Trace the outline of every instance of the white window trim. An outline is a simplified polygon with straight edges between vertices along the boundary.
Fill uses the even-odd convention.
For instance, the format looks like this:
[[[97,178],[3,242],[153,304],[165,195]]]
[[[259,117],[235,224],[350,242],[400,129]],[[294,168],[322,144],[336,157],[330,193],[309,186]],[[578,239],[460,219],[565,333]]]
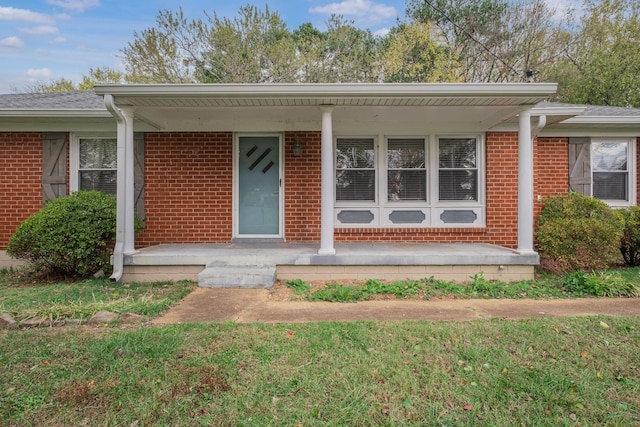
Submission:
[[[486,161],[485,157],[486,139],[484,133],[478,133],[430,134],[379,134],[375,135],[347,134],[334,135],[334,154],[336,149],[338,139],[347,138],[366,138],[373,139],[376,159],[375,164],[375,175],[376,201],[338,201],[334,199],[334,225],[339,228],[477,228],[486,226]],[[387,191],[387,140],[395,138],[424,139],[426,146],[427,193],[425,201],[389,201]],[[476,149],[476,162],[478,174],[478,200],[469,201],[465,200],[439,201],[438,193],[439,189],[438,174],[438,144],[439,138],[475,138],[477,142]],[[421,210],[425,216],[425,221],[421,224],[391,224],[387,218],[390,212],[401,209],[412,210]],[[440,216],[444,211],[460,209],[473,211],[477,217],[477,221],[471,224],[463,223],[445,223],[440,220]],[[344,210],[363,211],[370,211],[373,215],[373,220],[370,224],[348,223],[342,224],[338,219],[338,214]],[[334,180],[336,171],[334,167]]]
[[[79,174],[80,150],[79,143],[81,139],[89,139],[93,138],[98,139],[115,139],[117,138],[116,134],[110,133],[73,133],[70,135],[69,162],[69,192],[75,192],[79,191]]]
[[[636,177],[636,158],[637,142],[636,138],[629,138],[613,137],[609,138],[605,137],[599,137],[595,138],[591,138],[590,147],[590,164],[593,165],[593,145],[597,143],[627,143],[627,164],[629,201],[598,199],[606,203],[610,206],[616,208],[622,208],[636,205],[637,194]],[[591,173],[591,193],[593,196],[593,175],[595,171],[592,165],[590,173]]]

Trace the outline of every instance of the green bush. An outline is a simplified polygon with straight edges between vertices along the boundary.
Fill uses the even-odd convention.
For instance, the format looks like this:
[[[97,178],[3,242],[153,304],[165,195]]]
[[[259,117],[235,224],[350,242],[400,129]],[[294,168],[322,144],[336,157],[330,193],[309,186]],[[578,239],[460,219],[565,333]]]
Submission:
[[[116,220],[116,198],[97,191],[81,191],[49,202],[39,211],[20,224],[8,244],[7,251],[12,257],[27,260],[37,267],[68,275],[79,276],[87,276],[109,266],[110,245],[115,238]]]
[[[623,235],[621,241],[620,250],[622,254],[625,264],[629,266],[640,266],[640,206],[634,206],[620,211],[624,220],[624,224]]]
[[[548,198],[539,216],[536,234],[538,251],[541,259],[541,267],[556,272],[564,272],[574,270],[591,270],[604,268],[621,263],[620,244],[623,233],[623,219],[620,213],[612,209],[605,203],[596,199],[572,193],[568,196],[561,196]]]
[[[624,279],[620,274],[613,272],[595,272],[588,274],[582,271],[578,271],[567,275],[565,279],[565,289],[569,292],[574,294],[583,296],[616,297],[636,297],[640,295],[640,285]]]

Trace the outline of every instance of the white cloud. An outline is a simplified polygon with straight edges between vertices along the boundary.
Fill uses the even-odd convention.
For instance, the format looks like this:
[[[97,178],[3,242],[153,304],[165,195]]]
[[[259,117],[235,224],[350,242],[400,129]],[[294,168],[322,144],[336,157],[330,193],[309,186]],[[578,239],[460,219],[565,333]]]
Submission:
[[[18,37],[12,36],[13,37],[9,37],[2,39],[0,39],[0,48],[16,49],[20,49],[24,48],[24,42],[20,39]]]
[[[50,24],[54,22],[54,19],[50,16],[25,9],[19,9],[11,7],[0,7],[0,20],[20,21],[38,23],[46,24]]]
[[[49,41],[50,44],[59,44],[67,42],[68,40],[67,38],[60,36]]]
[[[59,29],[54,26],[46,26],[42,25],[44,26],[40,26],[28,28],[21,28],[20,31],[27,34],[32,35],[53,35],[59,33]]]
[[[62,8],[71,12],[76,12],[81,13],[91,8],[96,7],[100,5],[100,0],[47,0],[47,3],[53,5],[58,6]]]
[[[390,30],[389,28],[384,27],[379,29],[373,33],[375,36],[382,37],[387,36],[385,35],[389,34]]]
[[[582,2],[578,0],[545,0],[545,2],[549,8],[549,9],[554,10],[554,18],[558,20],[566,20],[571,18],[575,19],[579,18],[584,14],[584,10]]]
[[[27,72],[27,76],[31,78],[32,79],[47,79],[51,77],[52,73],[48,68],[44,68],[40,69],[28,69]]]
[[[371,23],[377,23],[397,17],[398,12],[394,7],[379,3],[375,3],[371,0],[343,0],[342,2],[336,3],[331,3],[324,6],[317,6],[309,9],[309,13],[322,14],[332,14],[343,15],[346,17],[353,17],[364,20]]]

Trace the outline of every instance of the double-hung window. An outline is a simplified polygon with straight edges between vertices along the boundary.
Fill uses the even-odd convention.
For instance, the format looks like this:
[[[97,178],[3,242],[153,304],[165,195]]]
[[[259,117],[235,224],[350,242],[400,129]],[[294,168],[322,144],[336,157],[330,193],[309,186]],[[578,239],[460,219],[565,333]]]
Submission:
[[[351,201],[376,202],[375,140],[372,138],[338,138],[336,146],[336,201]]]
[[[391,138],[387,140],[387,201],[427,201],[427,175],[425,142],[425,138]]]
[[[477,155],[477,138],[439,138],[438,143],[438,151],[439,167],[438,171],[439,193],[439,201],[474,201],[478,200],[478,180]]]
[[[599,199],[615,202],[629,202],[629,143],[626,141],[610,142],[592,142],[591,147],[592,180],[593,196]]]
[[[72,191],[83,190],[96,190],[115,195],[117,191],[117,142],[116,138],[93,137],[78,136],[72,140],[71,157],[71,179],[70,186]]]
[[[475,227],[484,225],[484,207],[482,163],[483,141],[480,136],[393,136],[378,135],[371,137],[337,137],[335,148],[335,222],[338,227]]]

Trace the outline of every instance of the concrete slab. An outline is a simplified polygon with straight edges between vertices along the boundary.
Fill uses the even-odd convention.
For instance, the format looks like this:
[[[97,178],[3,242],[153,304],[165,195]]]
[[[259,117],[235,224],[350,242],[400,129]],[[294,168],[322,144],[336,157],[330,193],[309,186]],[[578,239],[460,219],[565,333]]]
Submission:
[[[155,324],[164,324],[194,322],[222,322],[231,321],[241,323],[292,323],[332,321],[385,320],[434,320],[468,321],[493,318],[510,319],[574,316],[603,315],[623,316],[640,315],[640,298],[617,298],[538,300],[509,300],[505,299],[471,300],[465,299],[416,301],[406,300],[372,301],[352,303],[292,302],[269,301],[269,289],[222,289],[198,288],[176,306],[171,308],[162,316],[151,322]]]

